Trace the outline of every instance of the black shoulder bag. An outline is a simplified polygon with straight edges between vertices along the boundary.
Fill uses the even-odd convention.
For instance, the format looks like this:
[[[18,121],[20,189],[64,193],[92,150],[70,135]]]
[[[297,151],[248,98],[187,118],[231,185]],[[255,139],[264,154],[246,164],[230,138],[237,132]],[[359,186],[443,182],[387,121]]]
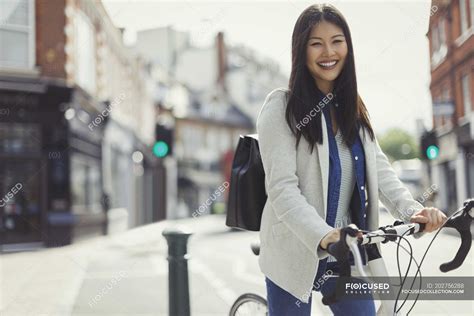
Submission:
[[[226,226],[252,231],[260,231],[261,216],[267,199],[265,187],[265,174],[260,154],[257,133],[244,136],[240,136],[239,142],[233,159],[227,208]]]

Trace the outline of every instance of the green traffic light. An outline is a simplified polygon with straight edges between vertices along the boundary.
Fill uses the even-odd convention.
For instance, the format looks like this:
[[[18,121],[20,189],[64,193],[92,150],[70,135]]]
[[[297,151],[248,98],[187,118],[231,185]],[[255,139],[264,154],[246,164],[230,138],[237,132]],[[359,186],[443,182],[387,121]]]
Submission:
[[[438,147],[434,145],[430,145],[427,149],[426,152],[426,156],[427,154],[428,159],[432,160],[438,157],[439,153],[439,149]]]
[[[169,147],[166,143],[162,141],[157,141],[153,147],[153,151],[154,155],[158,157],[158,158],[162,158],[166,156],[167,155],[169,151]]]

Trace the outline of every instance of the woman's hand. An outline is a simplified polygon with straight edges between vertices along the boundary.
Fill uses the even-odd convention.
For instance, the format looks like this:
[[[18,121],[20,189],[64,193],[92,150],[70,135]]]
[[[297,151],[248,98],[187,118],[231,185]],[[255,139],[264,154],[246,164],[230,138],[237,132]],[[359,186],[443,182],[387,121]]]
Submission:
[[[340,228],[335,228],[325,235],[321,241],[319,246],[324,250],[328,250],[327,249],[328,244],[336,242],[340,240]]]
[[[410,218],[410,222],[422,223],[426,224],[425,228],[422,232],[432,232],[440,228],[447,220],[447,216],[443,212],[436,208],[432,207],[427,207],[416,213]]]

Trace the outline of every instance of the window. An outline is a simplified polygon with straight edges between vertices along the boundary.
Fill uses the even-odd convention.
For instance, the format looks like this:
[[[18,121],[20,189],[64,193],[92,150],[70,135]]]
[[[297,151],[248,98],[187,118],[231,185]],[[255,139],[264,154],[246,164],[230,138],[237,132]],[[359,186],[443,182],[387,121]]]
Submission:
[[[446,45],[446,38],[445,23],[445,19],[443,18],[441,18],[438,25],[439,38],[440,44],[440,48]]]
[[[439,51],[444,47],[442,46],[446,46],[445,22],[444,18],[440,18],[440,20],[433,26],[432,35],[432,43],[433,53],[435,53]]]
[[[95,159],[78,154],[73,154],[71,157],[71,177],[72,199],[72,207],[74,212],[101,212],[101,207],[100,200],[102,191],[100,177],[100,163]]]
[[[463,76],[461,80],[464,109],[464,116],[468,116],[471,113],[472,109],[472,101],[471,97],[470,90],[469,74],[467,74]]]
[[[436,23],[433,27],[432,32],[432,36],[431,40],[432,46],[432,51],[433,55],[438,51],[439,47],[439,39],[438,26]]]
[[[34,56],[35,56],[34,13],[34,0],[11,0],[7,1],[0,1],[0,44],[0,66],[10,68],[30,69],[34,67],[35,63]]]
[[[442,127],[450,122],[451,122],[453,113],[454,111],[452,102],[451,91],[449,84],[444,84],[441,88],[436,94],[433,100],[434,106],[433,111],[434,119],[434,123],[435,127]]]
[[[465,33],[467,31],[468,27],[468,20],[466,2],[468,0],[461,0],[459,1],[460,7],[460,15],[461,31],[461,35]]]
[[[39,125],[35,124],[4,123],[0,124],[0,153],[15,155],[23,154],[24,155],[39,154],[41,150],[41,130]]]
[[[447,53],[446,37],[445,24],[445,19],[440,17],[440,20],[433,26],[431,39],[432,45],[432,57],[431,61],[433,68],[440,64],[443,60]]]
[[[37,171],[41,169],[40,160],[24,159],[3,159],[0,165],[0,191],[3,195],[0,199],[0,234],[2,237],[2,243],[12,243],[38,241],[41,240],[42,227],[41,212],[41,188],[41,173]],[[15,193],[9,196],[5,195],[8,192]],[[16,188],[16,192],[11,190]]]
[[[449,101],[450,99],[450,90],[448,85],[445,85],[442,90],[441,100],[444,101]]]
[[[470,13],[471,23],[471,27],[474,27],[474,0],[470,0]]]
[[[83,88],[93,95],[96,91],[96,59],[95,34],[93,26],[86,15],[79,11],[75,18],[76,34],[75,41],[76,39],[75,49],[76,57],[75,78],[77,83]]]

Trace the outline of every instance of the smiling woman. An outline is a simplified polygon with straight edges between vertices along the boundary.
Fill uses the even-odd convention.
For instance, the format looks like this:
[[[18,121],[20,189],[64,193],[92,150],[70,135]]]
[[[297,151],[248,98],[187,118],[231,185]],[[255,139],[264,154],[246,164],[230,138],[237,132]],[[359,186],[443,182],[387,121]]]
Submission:
[[[409,219],[418,222],[430,222],[427,232],[439,227],[443,216],[441,211],[424,209],[400,181],[374,135],[367,110],[358,93],[352,41],[348,25],[341,13],[332,5],[311,5],[301,13],[294,27],[292,38],[292,68],[288,88],[275,89],[267,96],[257,119],[257,128],[260,152],[265,174],[265,186],[268,197],[262,214],[260,232],[261,247],[259,265],[266,278],[268,308],[270,316],[307,316],[311,314],[311,296],[313,289],[326,297],[334,287],[334,278],[321,282],[326,274],[337,275],[341,269],[339,263],[326,252],[328,245],[340,240],[340,227],[352,223],[362,230],[376,230],[379,226],[379,198],[395,218],[402,219],[405,210],[412,209],[415,214]],[[374,299],[355,300],[342,300],[328,305],[335,315],[376,315]],[[378,244],[359,246],[364,268],[379,274],[373,263],[378,259],[379,267],[384,265]]]

